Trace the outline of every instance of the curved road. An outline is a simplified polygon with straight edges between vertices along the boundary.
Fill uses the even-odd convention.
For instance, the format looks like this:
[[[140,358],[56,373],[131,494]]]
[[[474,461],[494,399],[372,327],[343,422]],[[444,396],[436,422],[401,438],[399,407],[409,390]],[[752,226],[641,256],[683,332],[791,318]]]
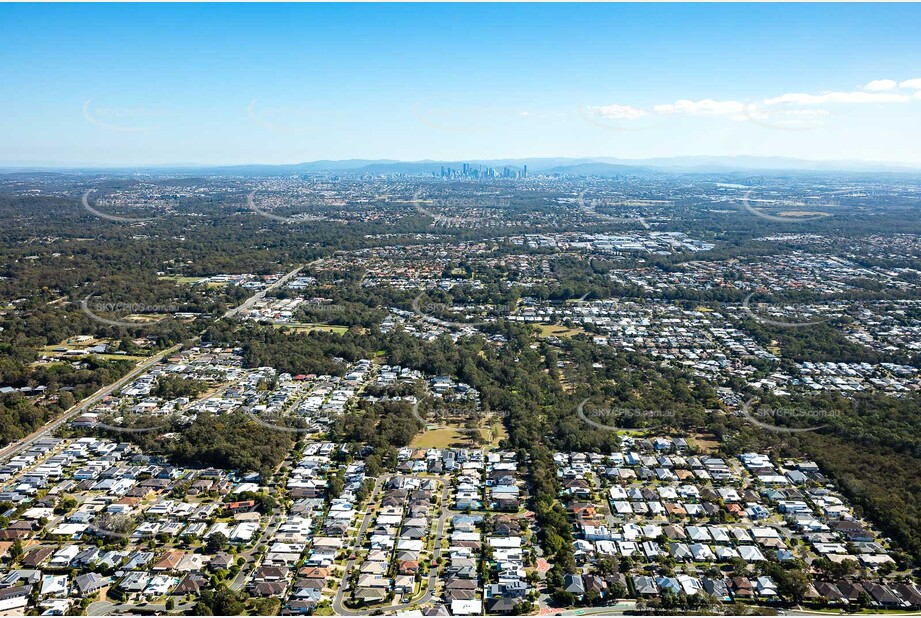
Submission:
[[[470,322],[468,323],[448,321],[429,315],[422,311],[420,301],[425,292],[421,292],[412,302],[412,308],[414,312],[425,320],[442,327],[450,327],[460,329],[470,327],[474,328],[488,324],[487,322]]]
[[[256,553],[260,545],[268,545],[286,518],[284,513],[272,515],[265,529],[254,543],[252,547],[238,554],[236,558],[243,557],[246,561],[237,574],[233,579],[228,586],[231,590],[236,591],[243,589],[249,578],[256,570],[259,564],[259,557],[251,561],[251,560]]]
[[[87,616],[103,616],[110,615],[114,613],[132,615],[154,614],[159,615],[167,611],[164,603],[158,604],[150,603],[142,605],[137,605],[130,603],[122,603],[118,604],[107,601],[97,601],[90,604],[87,608]],[[171,613],[179,613],[192,610],[196,605],[193,603],[187,603],[181,602],[176,604]]]

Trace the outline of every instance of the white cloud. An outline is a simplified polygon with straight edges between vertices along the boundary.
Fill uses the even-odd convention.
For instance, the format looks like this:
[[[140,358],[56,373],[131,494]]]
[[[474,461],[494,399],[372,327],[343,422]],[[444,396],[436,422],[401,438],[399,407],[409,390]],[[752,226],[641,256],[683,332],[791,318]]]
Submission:
[[[884,91],[891,90],[897,87],[898,83],[894,80],[888,79],[880,79],[871,81],[864,86],[864,90],[873,91]]]
[[[830,115],[830,111],[823,109],[786,109],[782,108],[778,109],[752,108],[748,110],[750,115],[754,116],[791,117],[807,117],[811,118],[820,117],[825,117]]]
[[[789,108],[782,106],[768,107],[751,104],[747,107],[744,115],[733,116],[733,120],[746,120],[768,125],[777,128],[786,128],[790,130],[804,130],[824,126],[824,119],[832,114],[829,110],[818,108]]]
[[[648,113],[644,110],[627,105],[620,105],[614,104],[605,106],[591,108],[595,115],[611,118],[634,120],[644,118]]]
[[[658,113],[668,114],[681,113],[696,115],[736,115],[744,112],[745,105],[737,101],[717,101],[710,99],[704,99],[699,101],[685,100],[677,101],[671,104],[656,105],[653,109]]]
[[[903,94],[872,92],[828,92],[818,95],[802,93],[789,93],[773,98],[767,99],[763,102],[768,105],[787,104],[810,105],[832,103],[895,103],[908,101],[909,97]]]
[[[770,120],[775,123],[816,123],[832,113],[828,110],[814,107],[819,105],[834,104],[902,103],[921,99],[921,77],[900,82],[890,79],[871,80],[860,91],[829,91],[818,94],[800,93],[789,93],[755,102],[745,102],[730,100],[703,99],[699,100],[681,99],[673,103],[653,105],[649,110],[618,104],[583,108],[595,116],[627,120],[636,120],[652,115],[724,116],[734,120]],[[918,90],[914,93],[891,92],[898,88]]]
[[[531,116],[531,113],[527,111],[522,111],[518,113],[518,116],[527,117],[527,116]]]

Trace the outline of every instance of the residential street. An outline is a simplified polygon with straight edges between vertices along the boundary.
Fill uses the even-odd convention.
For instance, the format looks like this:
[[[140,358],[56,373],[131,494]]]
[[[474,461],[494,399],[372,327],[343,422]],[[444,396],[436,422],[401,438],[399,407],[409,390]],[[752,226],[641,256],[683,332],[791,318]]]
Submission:
[[[350,560],[346,566],[342,581],[333,603],[333,609],[337,614],[348,615],[371,615],[384,609],[389,613],[405,610],[417,605],[425,604],[430,601],[436,588],[438,577],[438,568],[431,568],[425,581],[425,592],[419,597],[409,602],[363,610],[353,610],[346,607],[343,603],[349,574],[356,560]],[[450,492],[450,477],[436,476],[442,483],[441,513],[436,522],[435,526],[434,547],[432,561],[436,562],[441,553],[441,544],[444,537],[448,517],[459,513],[446,508]],[[370,521],[369,517],[371,513],[370,508],[364,518],[358,535],[352,546],[352,553],[361,547],[360,541]],[[383,481],[391,475],[384,475],[377,478],[373,496],[377,494]]]

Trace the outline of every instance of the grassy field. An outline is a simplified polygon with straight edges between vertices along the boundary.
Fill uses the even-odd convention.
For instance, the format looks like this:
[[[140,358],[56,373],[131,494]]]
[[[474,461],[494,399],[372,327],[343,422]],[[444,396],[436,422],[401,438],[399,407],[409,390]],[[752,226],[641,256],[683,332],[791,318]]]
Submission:
[[[204,277],[172,276],[161,276],[157,278],[160,280],[170,280],[174,281],[178,284],[183,285],[187,285],[196,283],[204,279]]]
[[[561,325],[539,324],[532,324],[538,331],[540,337],[548,337],[552,336],[559,337],[571,337],[578,334],[585,334],[585,330],[569,328]]]
[[[479,446],[470,439],[471,434],[465,430],[452,427],[443,427],[425,431],[414,438],[410,445],[414,448],[447,448],[454,447],[475,448]],[[500,425],[497,433],[494,436],[489,428],[478,429],[484,441],[483,448],[497,448],[500,440],[507,437],[507,433],[504,427]]]
[[[709,453],[714,452],[718,448],[719,444],[713,435],[695,434],[689,438],[689,443],[693,446]]]
[[[143,361],[148,360],[149,357],[144,356],[130,355],[106,354],[97,354],[98,357],[107,360],[113,360],[128,361],[139,362]]]
[[[162,314],[155,314],[130,314],[120,319],[125,322],[152,323],[158,322],[168,318],[169,316]]]
[[[487,440],[491,438],[490,445],[493,448],[498,448],[499,442],[507,437],[507,431],[503,425],[499,424],[498,426],[498,430],[494,435],[491,430],[485,431],[485,436]]]
[[[438,429],[426,431],[416,436],[409,446],[416,448],[448,448],[456,445],[460,443],[469,444],[469,441],[465,433],[453,428],[442,428]]]

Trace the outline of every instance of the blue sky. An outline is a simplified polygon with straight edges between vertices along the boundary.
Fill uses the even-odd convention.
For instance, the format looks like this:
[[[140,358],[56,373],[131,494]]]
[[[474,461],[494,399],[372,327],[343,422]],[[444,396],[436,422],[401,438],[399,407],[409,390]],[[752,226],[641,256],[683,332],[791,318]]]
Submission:
[[[580,4],[373,4],[141,5],[5,4],[0,11],[0,164],[135,165],[177,163],[281,163],[341,158],[464,159],[546,156],[603,156],[627,158],[697,155],[772,155],[819,159],[853,159],[921,162],[921,5],[839,4],[672,5]]]

